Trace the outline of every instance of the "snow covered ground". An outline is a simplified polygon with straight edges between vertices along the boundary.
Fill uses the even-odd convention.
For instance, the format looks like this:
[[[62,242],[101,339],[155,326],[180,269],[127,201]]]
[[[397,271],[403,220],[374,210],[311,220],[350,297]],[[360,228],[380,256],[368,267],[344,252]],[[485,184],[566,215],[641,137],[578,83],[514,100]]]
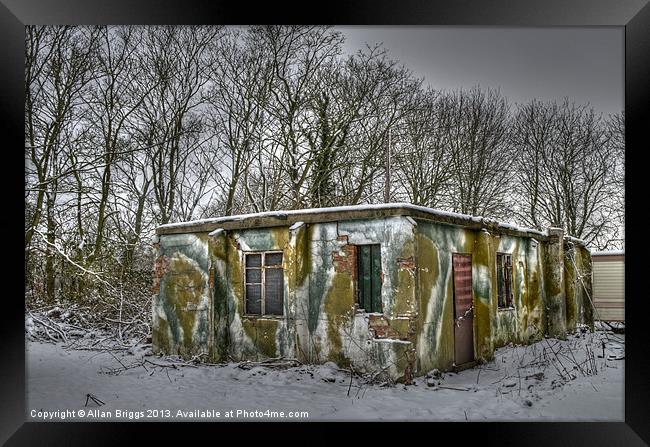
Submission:
[[[123,351],[108,352],[68,349],[62,344],[28,341],[26,345],[27,405],[26,420],[119,420],[123,421],[178,420],[288,420],[347,420],[556,421],[624,421],[624,335],[600,332],[575,333],[566,340],[546,339],[529,346],[509,346],[497,350],[494,361],[456,374],[432,372],[426,377],[419,377],[411,386],[369,384],[330,363],[318,366],[308,365],[281,369],[232,363],[217,366],[205,365],[180,366],[180,360],[147,355],[146,347],[138,346],[129,352]],[[102,405],[87,397],[89,393],[96,398]],[[157,366],[176,364],[177,368]],[[288,412],[299,412],[297,418]]]

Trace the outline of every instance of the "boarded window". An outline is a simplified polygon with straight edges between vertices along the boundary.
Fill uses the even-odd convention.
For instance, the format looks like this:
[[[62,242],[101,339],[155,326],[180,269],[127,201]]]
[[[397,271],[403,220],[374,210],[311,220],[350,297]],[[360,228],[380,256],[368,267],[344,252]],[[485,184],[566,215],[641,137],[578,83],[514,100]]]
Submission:
[[[374,244],[372,245],[357,245],[358,300],[359,306],[367,312],[382,312],[381,303],[381,267],[380,244]]]
[[[246,267],[245,276],[245,295],[246,299],[245,308],[246,314],[257,315],[283,315],[284,279],[282,264],[282,252],[264,252],[262,253],[249,253],[245,255],[245,263]]]
[[[497,273],[498,295],[498,308],[508,308],[513,307],[512,292],[512,260],[510,254],[497,253]]]

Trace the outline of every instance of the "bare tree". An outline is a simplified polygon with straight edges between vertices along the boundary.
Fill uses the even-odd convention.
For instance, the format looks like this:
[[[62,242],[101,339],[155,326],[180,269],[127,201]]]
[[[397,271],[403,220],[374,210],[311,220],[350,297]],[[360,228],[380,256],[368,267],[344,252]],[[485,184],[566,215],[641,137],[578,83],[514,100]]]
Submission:
[[[615,169],[616,158],[610,143],[611,135],[591,107],[575,105],[566,100],[560,104],[535,101],[519,107],[514,120],[512,139],[519,155],[515,158],[518,188],[518,201],[522,204],[517,215],[527,223],[539,227],[550,225],[562,227],[570,234],[591,243],[600,235],[609,232],[614,209],[608,204],[615,188],[611,176]]]
[[[92,178],[93,185],[97,185],[91,199],[91,206],[97,223],[93,226],[94,236],[91,249],[86,259],[86,266],[92,265],[101,254],[108,219],[118,212],[109,208],[113,192],[113,176],[118,162],[131,148],[129,141],[132,135],[130,121],[149,93],[152,87],[138,89],[137,80],[140,76],[138,55],[136,51],[140,40],[140,34],[133,27],[123,27],[115,28],[101,27],[100,32],[100,43],[97,53],[98,77],[88,98],[86,111],[88,127],[96,130],[89,139],[86,151],[90,153],[96,153],[96,159],[100,162],[95,165],[95,174]]]
[[[557,104],[545,103],[534,100],[528,104],[520,106],[513,120],[513,125],[511,135],[512,143],[517,154],[516,162],[516,179],[515,186],[516,198],[513,202],[513,209],[518,219],[536,228],[541,228],[549,223],[543,217],[544,213],[539,210],[543,205],[544,184],[549,173],[545,163],[547,156],[556,144],[556,133],[559,110]]]
[[[509,190],[510,165],[511,157],[508,141],[508,129],[509,109],[506,99],[497,91],[492,89],[482,90],[477,86],[470,90],[460,90],[443,95],[440,113],[444,142],[451,159],[453,194],[451,206],[454,211],[468,214],[495,217],[502,217],[507,209],[506,200]]]
[[[25,241],[26,249],[26,261],[29,265],[33,236],[38,232],[44,210],[46,219],[44,250],[46,262],[45,269],[46,295],[50,301],[54,299],[55,287],[55,248],[57,225],[55,216],[60,184],[74,168],[69,165],[69,137],[75,133],[74,124],[78,115],[83,92],[93,77],[94,50],[96,37],[94,30],[87,28],[63,27],[54,28],[29,26],[26,30],[26,97],[25,102],[26,124],[26,200],[34,205],[27,208]]]
[[[113,222],[117,235],[123,244],[122,255],[122,262],[126,270],[133,268],[135,251],[141,242],[142,235],[147,229],[151,230],[154,223],[153,217],[149,211],[152,206],[151,194],[153,179],[150,167],[152,163],[150,147],[145,135],[134,133],[133,141],[138,150],[129,151],[116,166],[116,173],[113,186],[114,190],[112,208],[118,211]]]
[[[195,180],[187,170],[193,159],[202,149],[202,145],[208,138],[203,134],[204,120],[200,111],[205,102],[204,91],[209,79],[208,67],[212,53],[210,49],[221,33],[221,28],[213,27],[149,27],[146,34],[147,45],[144,57],[148,71],[143,79],[146,84],[152,84],[156,86],[144,102],[143,121],[150,129],[153,152],[152,161],[153,189],[156,206],[154,212],[159,223],[168,223],[176,214],[179,200],[189,200],[193,203],[198,203],[197,197],[206,194],[204,182],[198,188],[184,189],[194,197],[178,196],[178,191],[183,180]]]
[[[271,99],[266,109],[269,118],[266,134],[266,151],[271,159],[266,168],[281,169],[284,176],[270,175],[283,183],[281,189],[284,193],[279,202],[290,208],[301,208],[309,205],[308,185],[316,159],[314,151],[310,150],[308,138],[311,128],[311,114],[309,109],[318,84],[318,78],[340,53],[343,40],[343,36],[327,27],[309,26],[266,26],[252,29],[262,48],[269,55],[273,76],[270,86]]]
[[[445,208],[450,201],[449,190],[452,173],[450,155],[444,141],[445,137],[441,123],[443,118],[440,114],[445,113],[444,102],[439,101],[439,93],[433,90],[427,90],[417,95],[413,111],[404,117],[399,126],[399,138],[396,142],[394,152],[395,175],[398,183],[397,196],[405,197],[406,201],[419,205],[437,208]]]
[[[606,128],[612,167],[607,176],[610,188],[609,196],[606,200],[606,206],[608,222],[605,229],[596,236],[593,243],[599,250],[624,249],[625,203],[625,116],[622,112],[609,116],[603,124]]]
[[[386,50],[379,45],[359,52],[348,60],[348,70],[356,80],[358,94],[361,100],[358,116],[349,130],[348,144],[344,152],[345,156],[335,174],[336,181],[340,189],[341,202],[345,204],[373,203],[382,201],[384,186],[382,182],[385,172],[384,155],[387,142],[388,130],[394,128],[393,137],[399,138],[397,126],[401,119],[412,111],[415,103],[413,99],[418,94],[423,80],[414,78],[409,69],[389,58]]]
[[[264,115],[269,98],[269,89],[272,78],[271,64],[255,35],[235,30],[222,38],[210,74],[212,81],[209,98],[213,131],[222,156],[213,162],[225,199],[225,209],[221,211],[226,215],[231,215],[235,206],[235,198],[240,182],[249,170],[256,154],[261,154],[264,134]],[[249,199],[255,210],[261,208],[251,193],[244,177],[244,186],[249,193]]]

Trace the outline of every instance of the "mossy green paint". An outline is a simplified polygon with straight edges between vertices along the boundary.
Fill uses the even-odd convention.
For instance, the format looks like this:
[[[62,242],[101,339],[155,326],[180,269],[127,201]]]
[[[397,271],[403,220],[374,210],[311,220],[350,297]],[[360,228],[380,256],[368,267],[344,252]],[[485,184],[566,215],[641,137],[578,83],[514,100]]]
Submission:
[[[340,365],[349,366],[349,358],[344,354],[343,340],[343,333],[344,328],[351,330],[351,320],[353,316],[354,308],[354,294],[353,281],[350,275],[342,273],[335,273],[332,282],[331,286],[325,298],[324,309],[327,320],[327,330],[328,360],[332,361]]]
[[[255,348],[255,355],[257,360],[277,357],[279,353],[277,348],[276,339],[276,334],[278,329],[279,321],[274,319],[252,318],[244,318],[242,321],[242,326],[246,335],[250,338]]]

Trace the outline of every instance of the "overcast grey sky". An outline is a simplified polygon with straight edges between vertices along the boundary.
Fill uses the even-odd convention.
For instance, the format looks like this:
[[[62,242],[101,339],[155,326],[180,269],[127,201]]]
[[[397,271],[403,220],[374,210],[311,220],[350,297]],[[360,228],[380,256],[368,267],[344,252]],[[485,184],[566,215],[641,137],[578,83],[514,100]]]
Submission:
[[[400,61],[436,89],[468,88],[478,84],[484,87],[500,88],[502,93],[512,102],[526,102],[533,98],[547,100],[568,97],[578,103],[590,103],[596,110],[605,114],[620,112],[624,107],[624,27],[558,27],[536,28],[494,27],[432,27],[336,26],[346,37],[345,51],[351,53],[369,43],[383,42],[392,58]]]

